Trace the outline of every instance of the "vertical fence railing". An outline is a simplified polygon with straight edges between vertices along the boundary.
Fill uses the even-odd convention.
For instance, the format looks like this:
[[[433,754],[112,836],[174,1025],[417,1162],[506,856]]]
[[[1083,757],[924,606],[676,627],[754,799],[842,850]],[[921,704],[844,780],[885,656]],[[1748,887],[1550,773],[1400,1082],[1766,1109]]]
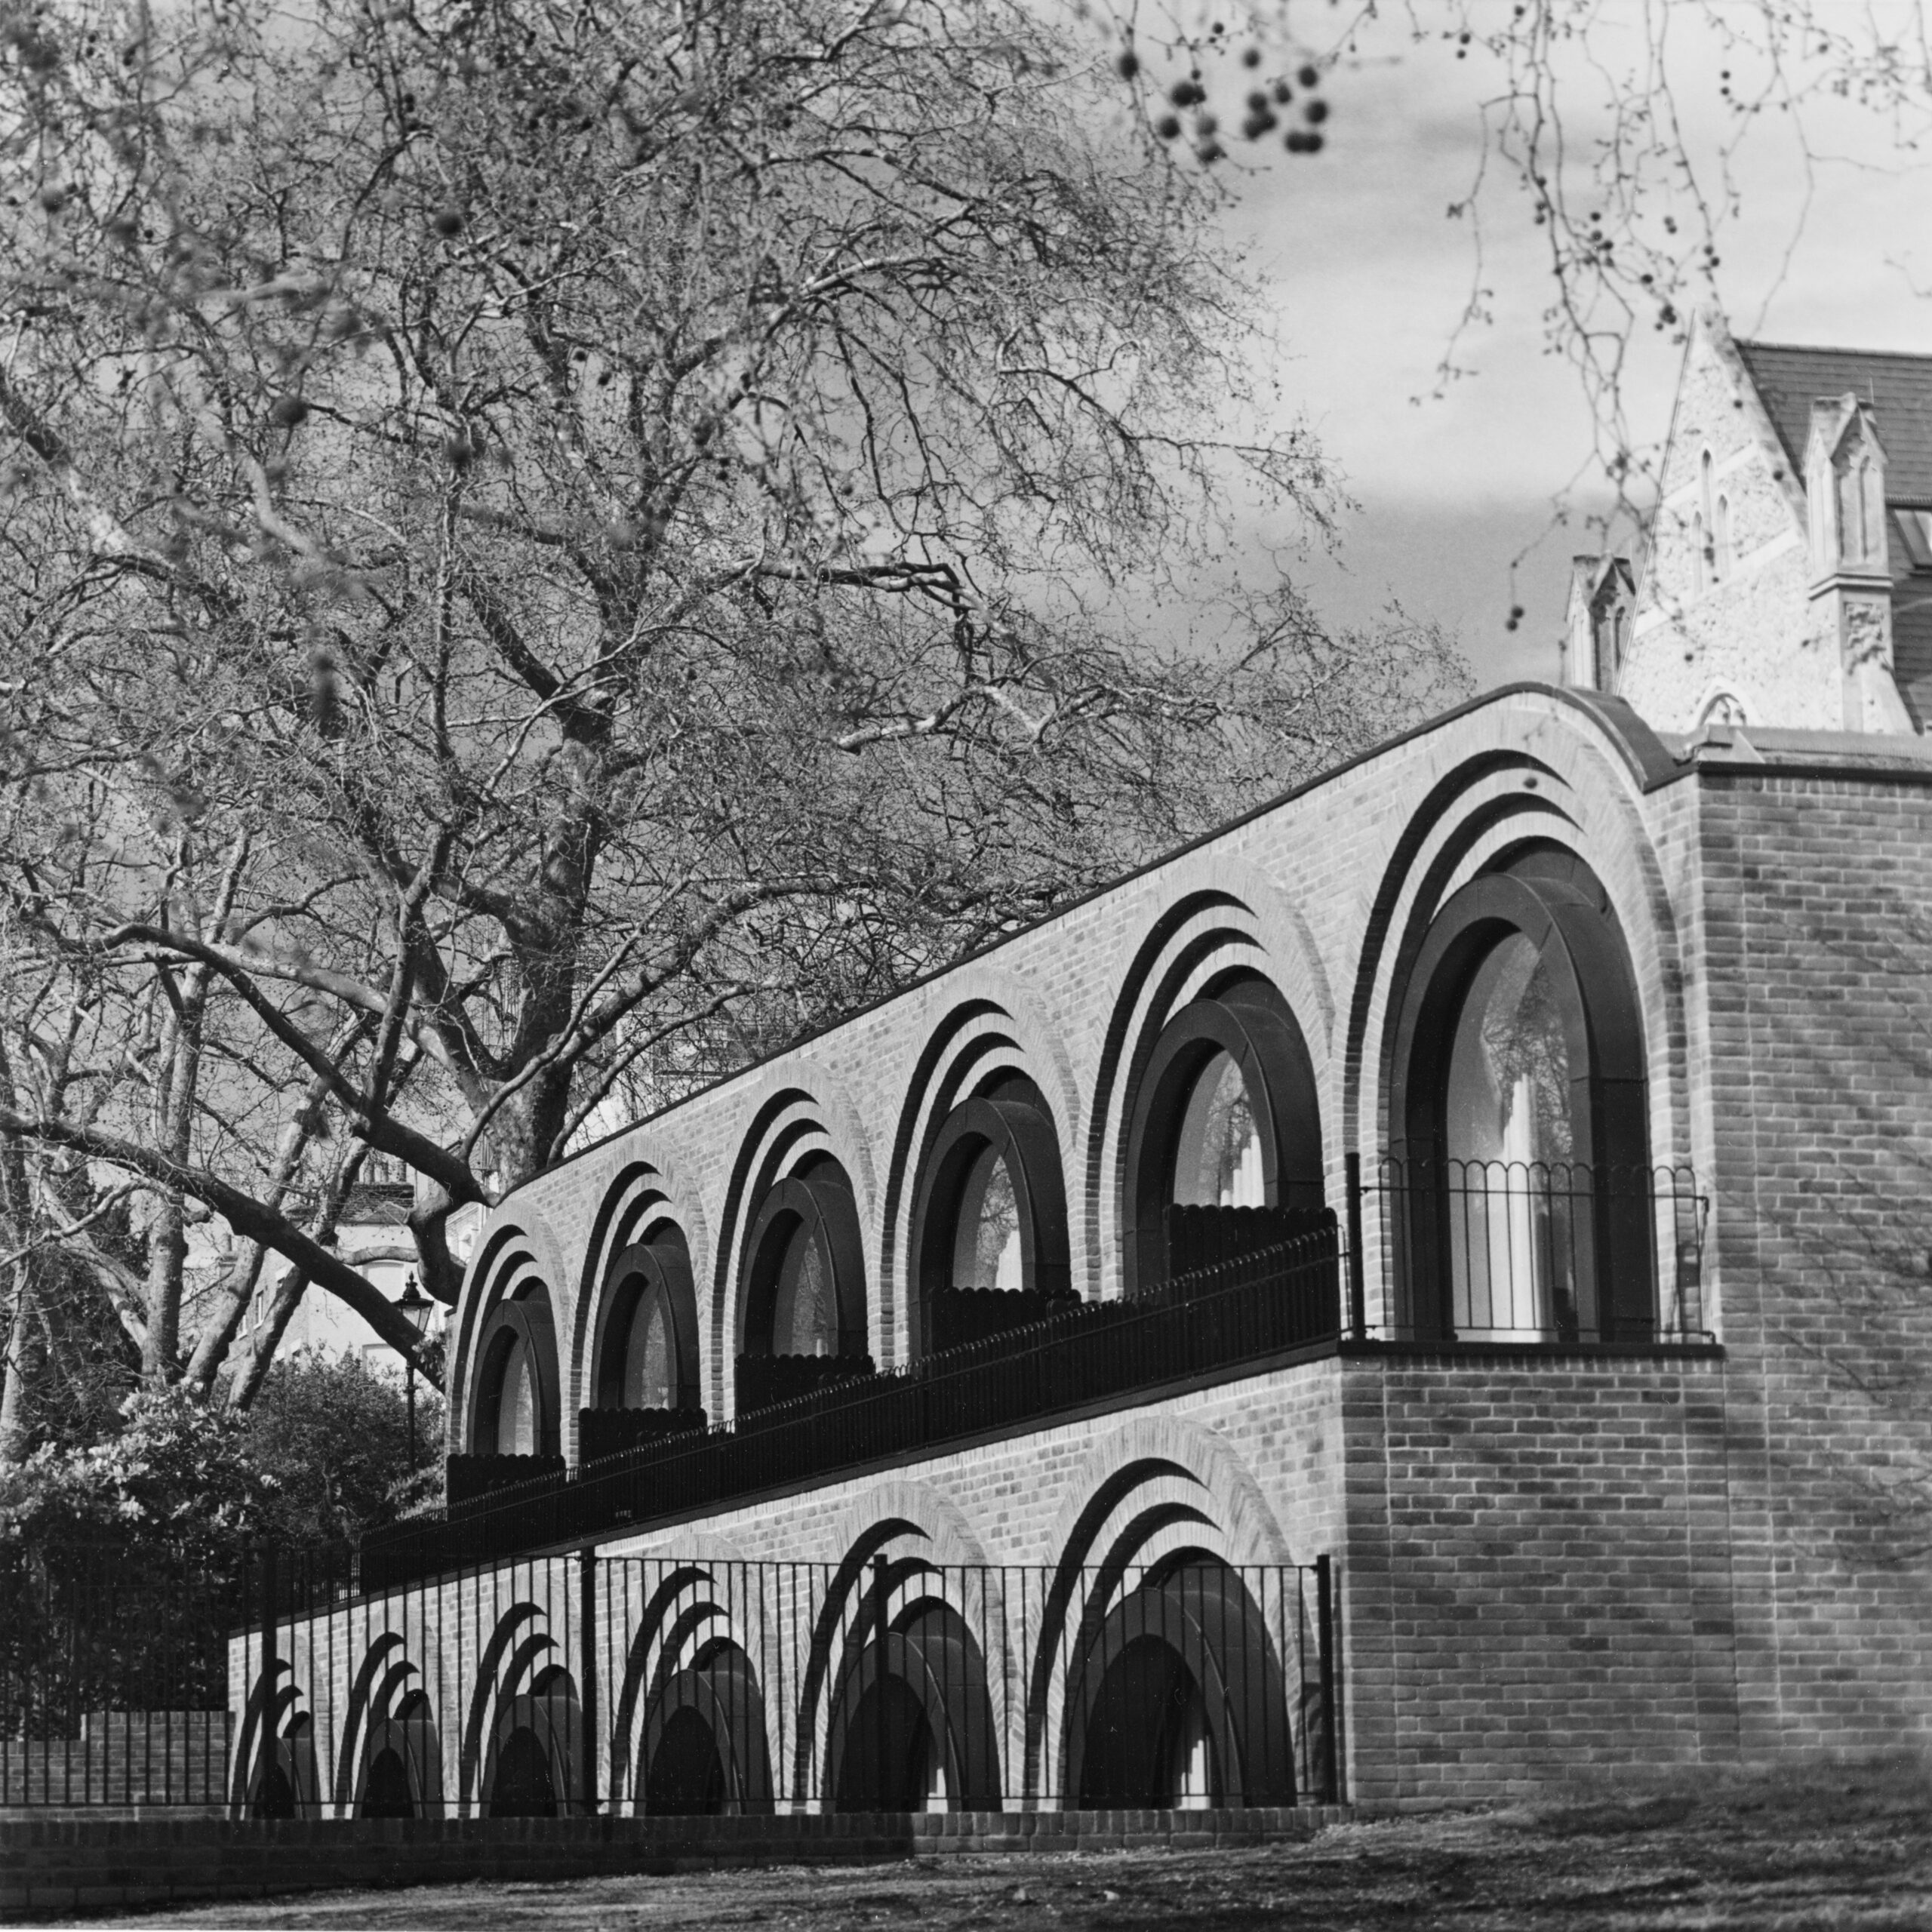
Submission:
[[[688,1561],[663,1558],[608,1558],[609,1629],[599,1656],[611,1692],[606,1801],[614,1812],[642,1814],[1198,1808],[1337,1802],[1341,1788],[1337,1629],[1329,1565],[1242,1567],[1195,1562],[1109,1571],[939,1564],[883,1550],[855,1564]]]
[[[243,1619],[245,1581],[233,1571],[129,1558],[124,1552],[75,1543],[56,1549],[0,1552],[0,1810],[213,1808],[223,1802],[232,1723],[224,1632]]]
[[[933,1564],[894,1544],[843,1564],[629,1556],[584,1549],[365,1590],[352,1551],[257,1552],[217,1577],[1,1572],[6,1729],[0,1810],[191,1810],[248,1818],[1197,1808],[1332,1803],[1343,1791],[1337,1614],[1327,1558],[1300,1567],[1183,1561],[1107,1570]]]

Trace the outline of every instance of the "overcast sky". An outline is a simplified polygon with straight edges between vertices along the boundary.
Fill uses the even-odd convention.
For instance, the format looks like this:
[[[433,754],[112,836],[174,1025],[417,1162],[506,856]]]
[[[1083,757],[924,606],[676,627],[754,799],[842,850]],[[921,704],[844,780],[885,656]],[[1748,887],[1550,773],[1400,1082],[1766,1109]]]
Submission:
[[[1591,454],[1592,423],[1577,377],[1544,355],[1540,315],[1552,290],[1527,200],[1498,194],[1485,228],[1484,278],[1496,319],[1466,340],[1459,360],[1476,371],[1440,401],[1422,401],[1470,291],[1475,266],[1469,226],[1444,213],[1466,190],[1478,158],[1479,104],[1500,77],[1480,48],[1462,61],[1440,40],[1418,45],[1386,21],[1367,30],[1327,85],[1333,108],[1327,151],[1317,158],[1287,158],[1242,184],[1232,228],[1277,292],[1285,362],[1280,375],[1285,408],[1305,411],[1361,507],[1347,526],[1340,568],[1314,560],[1304,571],[1322,610],[1336,621],[1367,618],[1393,593],[1416,615],[1433,615],[1457,630],[1481,684],[1553,677],[1570,553],[1595,546],[1586,532],[1547,529],[1553,504]],[[1805,214],[1806,170],[1783,123],[1765,118],[1737,160],[1740,216],[1724,233],[1716,285],[1735,333],[1770,340],[1932,351],[1932,172],[1878,116],[1844,108],[1808,116],[1813,145],[1841,158],[1814,171]],[[1725,125],[1716,85],[1719,67],[1742,60],[1700,31],[1676,44],[1677,103],[1696,152]],[[1680,349],[1645,329],[1626,387],[1629,422],[1639,440],[1664,436]],[[1506,633],[1511,558],[1527,546],[1516,590],[1527,615],[1515,636]],[[1637,0],[1604,0],[1614,29],[1641,17]],[[1673,29],[1703,23],[1690,0],[1672,0]],[[1607,501],[1600,485],[1574,500],[1586,506]]]

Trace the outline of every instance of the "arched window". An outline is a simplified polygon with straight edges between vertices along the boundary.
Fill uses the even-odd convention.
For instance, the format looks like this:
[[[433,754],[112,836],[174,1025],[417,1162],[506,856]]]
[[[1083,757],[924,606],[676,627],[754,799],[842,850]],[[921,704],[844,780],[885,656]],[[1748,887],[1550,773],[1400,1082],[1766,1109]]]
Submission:
[[[995,1076],[951,1111],[934,1130],[921,1161],[912,1228],[918,1287],[912,1306],[913,1348],[920,1352],[952,1347],[1037,1319],[1072,1303],[1066,1198],[1058,1140],[1044,1097],[1030,1079],[1011,1072]]]
[[[761,1407],[851,1374],[869,1373],[863,1249],[855,1199],[844,1169],[831,1156],[820,1154],[768,1189],[747,1238],[742,1285],[737,1404],[741,1410]]]
[[[1730,575],[1733,565],[1730,509],[1727,496],[1720,494],[1716,500],[1713,521],[1713,576],[1716,581],[1722,582]]]
[[[1125,1148],[1126,1225],[1123,1257],[1129,1292],[1146,1292],[1178,1274],[1279,1241],[1304,1229],[1321,1210],[1324,1192],[1318,1109],[1311,1063],[1300,1029],[1276,989],[1252,972],[1226,975],[1173,1016],[1154,1044],[1137,1081]]]
[[[839,1353],[839,1329],[832,1266],[823,1226],[803,1219],[794,1229],[783,1252],[774,1289],[769,1346],[774,1355],[821,1358]]]
[[[666,1222],[652,1230],[648,1239],[623,1250],[610,1266],[603,1330],[597,1343],[597,1405],[606,1410],[666,1411],[697,1407],[700,1402],[695,1293],[687,1246],[681,1231]]]
[[[703,1425],[696,1297],[688,1248],[681,1231],[669,1222],[660,1222],[643,1240],[623,1249],[610,1264],[593,1351],[595,1404],[578,1416],[580,1458],[587,1461]]]
[[[1711,564],[1712,552],[1707,537],[1706,520],[1702,511],[1693,514],[1692,527],[1696,585],[1700,592],[1708,588],[1712,580]]]
[[[478,1355],[479,1366],[470,1436],[473,1452],[482,1455],[555,1457],[558,1453],[557,1369],[553,1322],[548,1290],[540,1283],[526,1282],[487,1317]]]
[[[1418,1335],[1641,1340],[1654,1333],[1654,1275],[1641,1017],[1626,945],[1601,883],[1574,854],[1538,846],[1457,892],[1432,921],[1400,999],[1390,1115],[1399,1140],[1393,1163],[1402,1303],[1398,1318]]]

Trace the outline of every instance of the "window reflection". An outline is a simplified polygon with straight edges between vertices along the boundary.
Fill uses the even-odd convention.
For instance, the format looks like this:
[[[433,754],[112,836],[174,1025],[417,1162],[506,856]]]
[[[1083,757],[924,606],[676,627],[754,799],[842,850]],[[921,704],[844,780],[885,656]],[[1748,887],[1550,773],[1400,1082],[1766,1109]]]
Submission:
[[[1445,1118],[1454,1327],[1469,1331],[1544,1335],[1591,1321],[1589,1171],[1579,1164],[1565,1008],[1570,985],[1530,938],[1517,932],[1494,946],[1478,966],[1457,1017],[1450,1057]]]
[[[838,1353],[838,1333],[829,1269],[816,1226],[801,1222],[791,1237],[781,1263],[776,1291],[771,1349],[776,1355],[824,1356]]]
[[[669,1310],[662,1287],[653,1287],[644,1297],[632,1321],[627,1344],[623,1374],[623,1400],[624,1407],[635,1408],[670,1408],[677,1406],[676,1352]]]
[[[499,1403],[497,1454],[529,1456],[537,1453],[536,1398],[533,1364],[527,1343],[519,1337],[512,1344],[505,1363],[501,1394]]]
[[[950,1283],[953,1287],[1018,1290],[1023,1286],[1019,1205],[1008,1163],[1001,1150],[990,1144],[983,1149],[969,1171],[961,1196]]]
[[[1267,1204],[1261,1142],[1251,1099],[1240,1067],[1230,1054],[1221,1051],[1208,1063],[1192,1088],[1178,1137],[1173,1190],[1176,1205],[1257,1208]]]

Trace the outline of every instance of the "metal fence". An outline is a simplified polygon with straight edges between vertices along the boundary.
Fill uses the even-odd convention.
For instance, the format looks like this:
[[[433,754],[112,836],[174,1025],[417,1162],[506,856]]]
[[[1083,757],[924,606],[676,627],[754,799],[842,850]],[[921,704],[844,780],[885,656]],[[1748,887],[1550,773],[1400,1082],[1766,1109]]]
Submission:
[[[0,1555],[0,1808],[216,1807],[224,1802],[232,1740],[227,1634],[245,1616],[245,1568],[202,1569],[131,1559],[122,1551],[72,1545],[54,1551],[11,1549]]]
[[[1062,1567],[936,1564],[897,1543],[834,1564],[558,1553],[366,1595],[327,1564],[284,1565],[277,1618],[235,1637],[235,1683],[248,1687],[231,1799],[239,1814],[268,1816],[525,1816],[1273,1806],[1337,1800],[1342,1782],[1334,1582],[1327,1558],[1307,1566],[1229,1566],[1179,1544],[1165,1562]]]
[[[985,1433],[1010,1432],[1067,1411],[1174,1380],[1226,1369],[1334,1337],[1340,1325],[1339,1244],[1333,1226],[1180,1277],[1137,1300],[1091,1303],[973,1345],[926,1356],[894,1373],[857,1377],[705,1430],[691,1432],[478,1498],[437,1521],[373,1534],[363,1546],[363,1576],[370,1588],[517,1552],[694,1514],[886,1458],[920,1453]]]
[[[1165,1561],[1060,1567],[940,1564],[877,1538],[840,1564],[558,1553],[365,1592],[350,1550],[250,1552],[220,1577],[129,1569],[107,1557],[0,1567],[6,1615],[0,1811],[171,1810],[257,1817],[617,1815],[1281,1806],[1337,1800],[1343,1784],[1335,1588],[1327,1558],[1306,1566],[1230,1566],[1177,1540]]]
[[[1371,1208],[1385,1288],[1383,1334],[1430,1339],[1595,1343],[1703,1340],[1703,1256],[1709,1203],[1690,1167],[1592,1167],[1586,1164],[1386,1158],[1361,1195]]]

